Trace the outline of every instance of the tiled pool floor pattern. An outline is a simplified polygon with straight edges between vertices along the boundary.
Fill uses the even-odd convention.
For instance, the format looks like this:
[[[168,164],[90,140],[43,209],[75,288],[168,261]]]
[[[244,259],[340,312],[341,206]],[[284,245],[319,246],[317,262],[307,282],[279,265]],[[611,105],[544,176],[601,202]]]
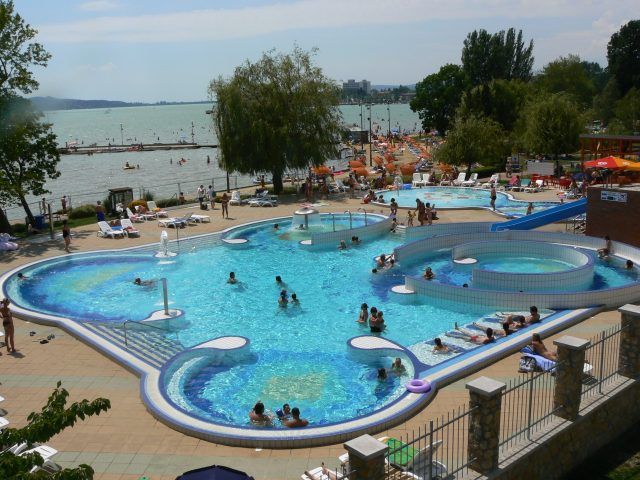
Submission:
[[[147,412],[139,396],[139,378],[64,332],[54,328],[31,324],[16,320],[17,345],[20,355],[15,357],[4,354],[0,358],[0,394],[7,398],[2,407],[8,410],[7,418],[16,426],[23,425],[30,411],[39,410],[59,378],[70,392],[73,400],[102,396],[111,399],[112,409],[107,413],[80,423],[56,436],[49,443],[61,452],[56,459],[62,466],[72,466],[85,462],[93,466],[98,480],[134,480],[145,474],[153,480],[172,480],[183,471],[211,464],[222,464],[247,471],[258,480],[297,479],[304,470],[318,466],[323,461],[329,466],[337,467],[337,456],[344,452],[341,444],[332,446],[289,450],[256,450],[218,445],[184,435],[162,424]],[[468,396],[464,383],[483,374],[502,381],[516,376],[519,355],[513,355],[465,379],[445,387],[428,407],[412,419],[383,434],[397,436],[421,427],[429,420],[467,402]],[[572,335],[589,337],[620,320],[617,312],[606,312],[569,329]],[[57,337],[45,346],[33,341],[54,332]],[[28,337],[30,329],[37,332],[36,337]],[[551,338],[544,341],[552,346]]]

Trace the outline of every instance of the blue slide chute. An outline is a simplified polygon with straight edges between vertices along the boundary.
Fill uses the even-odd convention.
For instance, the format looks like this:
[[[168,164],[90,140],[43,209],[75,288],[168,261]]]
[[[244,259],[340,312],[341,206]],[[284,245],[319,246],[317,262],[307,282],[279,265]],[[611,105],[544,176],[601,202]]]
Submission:
[[[491,226],[491,231],[494,232],[506,230],[527,230],[537,228],[552,223],[580,215],[586,213],[587,199],[583,198],[572,202],[561,204],[559,206],[546,209],[536,213],[511,220],[504,222],[496,223]]]

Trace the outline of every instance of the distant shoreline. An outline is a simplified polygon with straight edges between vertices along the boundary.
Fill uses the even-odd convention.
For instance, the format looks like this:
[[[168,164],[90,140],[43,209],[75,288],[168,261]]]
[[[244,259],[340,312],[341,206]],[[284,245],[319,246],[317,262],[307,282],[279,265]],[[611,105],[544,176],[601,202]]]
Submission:
[[[51,97],[31,97],[29,99],[35,107],[42,111],[69,110],[106,109],[132,107],[161,106],[178,105],[206,104],[211,105],[213,102],[207,100],[195,101],[175,101],[177,102],[161,101],[152,103],[138,102],[130,102],[107,100],[90,100],[66,99]]]

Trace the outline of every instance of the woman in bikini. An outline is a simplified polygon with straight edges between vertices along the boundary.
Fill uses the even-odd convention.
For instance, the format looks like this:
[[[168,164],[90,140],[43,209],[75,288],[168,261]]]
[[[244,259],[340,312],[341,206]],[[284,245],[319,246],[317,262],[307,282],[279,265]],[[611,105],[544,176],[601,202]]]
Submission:
[[[6,344],[8,353],[15,352],[14,337],[14,325],[13,320],[12,313],[9,308],[9,304],[10,302],[8,298],[5,298],[1,303],[0,311],[0,315],[2,319],[6,340]]]
[[[539,334],[535,333],[532,336],[531,347],[536,354],[541,356],[549,360],[557,361],[557,353],[549,351],[543,342]]]

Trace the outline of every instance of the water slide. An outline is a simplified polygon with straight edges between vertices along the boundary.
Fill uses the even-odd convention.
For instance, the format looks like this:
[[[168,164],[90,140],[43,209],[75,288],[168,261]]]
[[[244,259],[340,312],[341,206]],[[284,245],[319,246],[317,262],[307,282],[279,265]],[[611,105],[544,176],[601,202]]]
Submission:
[[[549,208],[533,214],[507,221],[493,224],[491,227],[492,232],[507,230],[527,230],[540,227],[552,223],[586,213],[587,199],[583,198],[575,201],[562,204],[556,207]]]

